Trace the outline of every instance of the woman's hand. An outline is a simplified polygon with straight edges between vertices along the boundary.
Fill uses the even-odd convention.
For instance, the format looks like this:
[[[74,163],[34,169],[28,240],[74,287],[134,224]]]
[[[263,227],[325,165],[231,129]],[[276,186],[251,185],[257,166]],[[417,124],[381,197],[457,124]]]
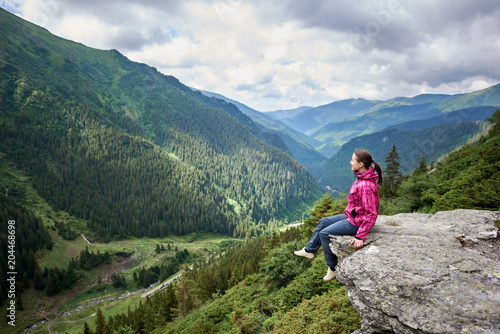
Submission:
[[[358,249],[363,247],[363,240],[358,239],[354,238],[351,243],[352,244],[354,244],[354,246],[357,250]]]

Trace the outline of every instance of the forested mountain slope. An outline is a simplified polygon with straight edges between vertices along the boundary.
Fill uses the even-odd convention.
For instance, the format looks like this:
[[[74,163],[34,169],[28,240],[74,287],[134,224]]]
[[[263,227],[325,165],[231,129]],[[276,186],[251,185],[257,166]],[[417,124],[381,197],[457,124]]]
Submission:
[[[450,154],[432,169],[414,171],[410,177],[402,182],[398,187],[394,198],[389,198],[383,205],[384,214],[392,214],[402,212],[427,212],[434,213],[438,211],[458,209],[484,209],[500,211],[500,109],[497,109],[489,119],[492,126],[487,135],[480,138],[475,145],[467,144]]]
[[[280,121],[268,116],[269,113],[263,113],[255,110],[243,104],[216,93],[202,91],[203,94],[211,97],[215,97],[234,104],[245,114],[249,116],[265,133],[272,133],[279,137],[286,144],[286,148],[294,158],[308,168],[312,165],[322,162],[327,158],[314,149],[322,144],[322,143],[284,124]],[[294,113],[291,109],[288,113]]]
[[[260,233],[276,218],[288,218],[316,199],[319,193],[317,184],[309,173],[286,153],[261,141],[259,137],[287,151],[284,144],[276,135],[264,133],[234,106],[221,100],[207,97],[186,87],[173,77],[164,75],[147,65],[132,62],[115,50],[101,51],[59,38],[42,29],[0,9],[0,149],[5,160],[28,173],[35,188],[44,199],[57,209],[87,220],[89,228],[97,235],[104,238],[131,235],[163,236],[169,233],[184,234],[196,231],[212,231],[242,236]]]

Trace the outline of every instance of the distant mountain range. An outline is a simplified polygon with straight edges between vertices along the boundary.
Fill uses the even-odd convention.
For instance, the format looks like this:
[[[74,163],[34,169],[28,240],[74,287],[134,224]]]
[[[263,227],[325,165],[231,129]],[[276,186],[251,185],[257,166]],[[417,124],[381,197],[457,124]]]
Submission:
[[[345,159],[350,159],[345,154],[345,149],[353,150],[357,147],[371,148],[377,155],[378,160],[383,161],[393,144],[404,146],[406,151],[408,141],[418,142],[426,132],[416,131],[430,128],[447,133],[452,123],[462,123],[453,127],[460,135],[447,137],[438,150],[417,150],[429,161],[435,160],[438,155],[446,154],[479,132],[484,131],[484,126],[472,126],[469,122],[484,122],[500,105],[500,84],[482,90],[465,94],[450,95],[438,94],[424,94],[413,97],[399,97],[384,101],[373,101],[362,99],[351,99],[338,101],[317,107],[305,107],[292,110],[284,110],[262,113],[236,102],[236,105],[264,130],[278,134],[286,144],[294,158],[303,164],[323,184],[344,192],[349,182],[344,184],[345,174],[339,172],[342,168]],[[419,159],[409,159],[405,150],[401,155],[403,162],[403,172],[408,173],[417,166]],[[373,146],[374,140],[381,132],[386,139],[383,145]],[[397,135],[387,136],[389,132]],[[338,177],[328,175],[344,175]],[[227,100],[224,96],[217,97]]]

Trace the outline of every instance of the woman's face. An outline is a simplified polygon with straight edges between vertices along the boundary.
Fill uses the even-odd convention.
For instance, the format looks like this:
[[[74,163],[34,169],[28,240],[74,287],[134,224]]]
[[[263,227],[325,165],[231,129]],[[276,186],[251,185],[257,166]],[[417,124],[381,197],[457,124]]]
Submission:
[[[357,172],[363,171],[365,169],[363,164],[358,161],[356,156],[353,152],[352,158],[350,163],[351,167],[351,170],[356,173]]]

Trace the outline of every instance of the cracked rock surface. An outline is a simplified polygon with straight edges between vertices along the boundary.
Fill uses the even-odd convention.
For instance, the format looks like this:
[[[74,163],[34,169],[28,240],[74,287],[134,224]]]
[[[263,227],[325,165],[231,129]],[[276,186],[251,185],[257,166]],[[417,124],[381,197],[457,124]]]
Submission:
[[[337,268],[337,279],[346,286],[351,302],[363,318],[360,328],[355,334],[391,333],[500,333],[500,264],[498,260],[499,248],[498,230],[494,222],[500,220],[500,212],[473,210],[456,210],[429,214],[400,214],[393,216],[380,216],[369,234],[364,247],[356,251],[349,245],[353,236],[331,236],[331,249],[341,260]]]

